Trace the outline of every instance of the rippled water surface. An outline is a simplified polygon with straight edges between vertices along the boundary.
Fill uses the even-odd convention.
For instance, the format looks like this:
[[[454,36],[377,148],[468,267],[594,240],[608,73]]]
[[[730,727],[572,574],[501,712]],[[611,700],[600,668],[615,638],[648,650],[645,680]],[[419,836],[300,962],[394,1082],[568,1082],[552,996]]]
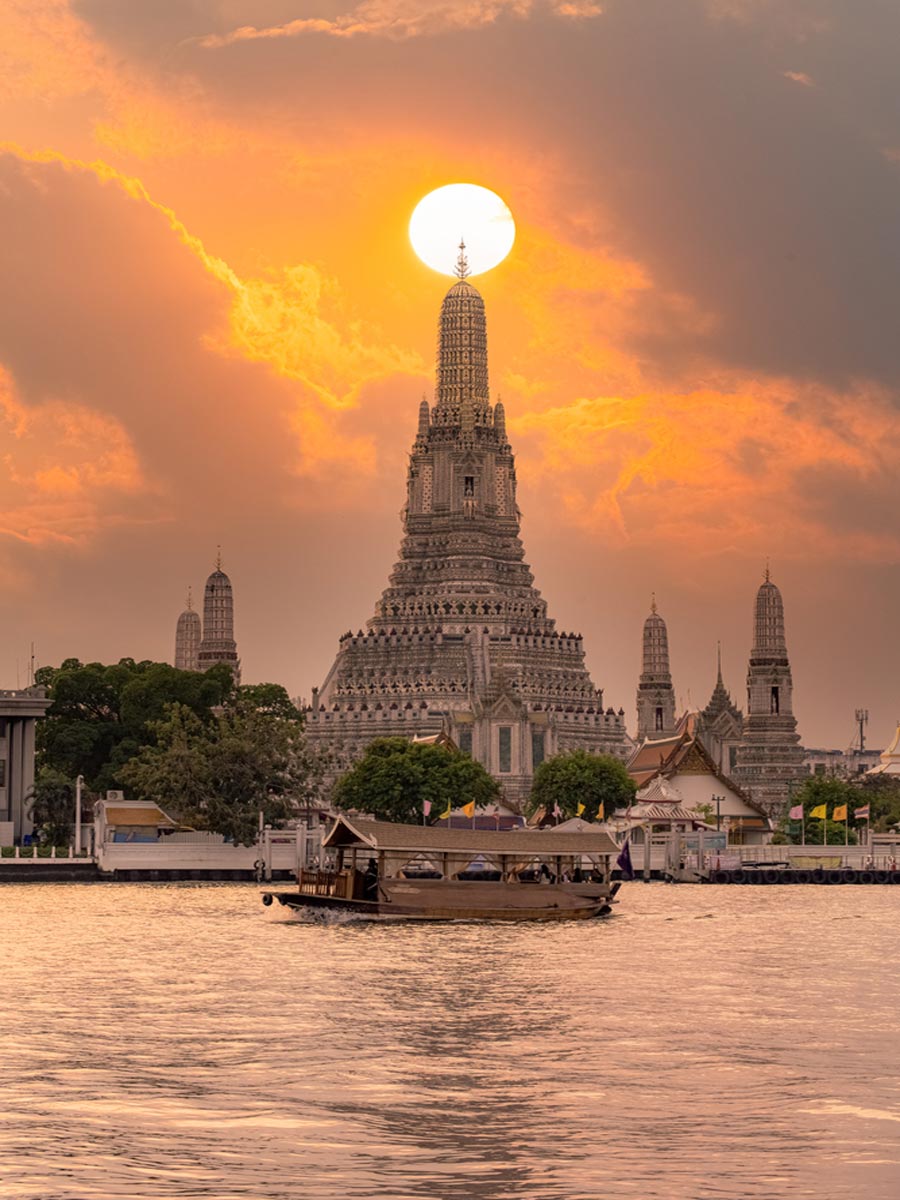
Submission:
[[[172,1197],[330,1200],[337,1197],[577,1200],[608,1198],[798,1197],[892,1199],[900,1195],[900,1046],[897,938],[900,887],[679,887],[635,884],[624,887],[615,918],[567,925],[323,926],[297,923],[281,908],[263,909],[256,888],[242,885],[3,885],[0,889],[2,1108],[0,1115],[0,1197],[24,1200]]]

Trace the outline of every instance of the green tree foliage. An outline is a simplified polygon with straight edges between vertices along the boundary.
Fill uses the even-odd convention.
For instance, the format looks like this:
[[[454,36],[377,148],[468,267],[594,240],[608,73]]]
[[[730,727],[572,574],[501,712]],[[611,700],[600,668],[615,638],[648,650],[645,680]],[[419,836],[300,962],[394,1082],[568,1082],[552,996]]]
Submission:
[[[474,800],[479,807],[500,799],[501,792],[498,784],[481,765],[466,754],[444,746],[412,743],[401,737],[378,739],[370,743],[361,759],[339,779],[333,791],[332,801],[337,808],[370,814],[379,819],[405,823],[421,823],[424,801],[430,801],[432,819],[436,819],[451,803],[454,808]]]
[[[270,683],[240,686],[238,694],[241,701],[251,706],[260,712],[287,720],[302,721],[302,713],[290,698],[286,689],[281,685]]]
[[[300,723],[260,711],[251,703],[241,698],[205,722],[185,704],[173,704],[164,718],[153,725],[154,740],[119,771],[123,782],[139,796],[158,803],[169,815],[192,827],[219,833],[239,844],[251,845],[255,840],[260,809],[266,823],[276,824],[306,805],[319,803],[326,762],[308,747]]]
[[[849,838],[849,844],[857,844],[856,826],[865,822],[856,822],[853,809],[865,803],[859,788],[847,781],[829,776],[810,775],[792,794],[789,807],[803,805],[806,843],[823,844],[823,823],[820,818],[810,818],[810,811],[822,805],[826,805],[828,818],[825,823],[824,844],[829,845],[845,844],[845,837]],[[782,832],[785,840],[793,844],[800,843],[805,833],[799,820],[786,819],[782,824]],[[831,819],[834,807],[847,805],[849,829],[846,835],[844,822],[836,822]]]
[[[870,807],[872,829],[876,832],[889,832],[900,823],[900,780],[895,776],[879,775],[863,778],[860,782],[859,790],[855,792],[857,806],[868,803]]]
[[[41,844],[61,846],[68,845],[71,839],[74,821],[75,787],[74,782],[58,771],[46,767],[39,771],[32,789],[29,805],[30,816],[35,828],[35,833]]]
[[[542,807],[549,814],[558,806],[565,819],[576,816],[579,805],[584,804],[583,819],[591,821],[596,819],[599,808],[603,803],[605,817],[609,817],[616,807],[624,807],[632,802],[637,788],[621,761],[613,756],[591,754],[583,750],[576,750],[549,757],[535,771],[528,807],[529,814]]]
[[[42,667],[36,674],[36,683],[48,688],[52,703],[44,720],[38,723],[37,746],[39,764],[72,780],[81,773],[89,790],[98,791],[122,786],[121,767],[154,738],[153,726],[163,718],[168,705],[178,702],[203,720],[212,720],[213,710],[228,701],[235,689],[231,670],[221,663],[204,673],[180,671],[167,664],[125,659],[109,666],[98,663],[83,664],[75,659],[67,659],[57,668]]]

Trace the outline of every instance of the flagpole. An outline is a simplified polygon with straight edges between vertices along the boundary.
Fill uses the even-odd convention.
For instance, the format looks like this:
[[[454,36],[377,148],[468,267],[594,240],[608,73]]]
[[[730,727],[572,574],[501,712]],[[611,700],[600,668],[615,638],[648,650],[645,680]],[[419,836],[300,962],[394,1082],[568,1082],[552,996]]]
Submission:
[[[827,805],[825,805],[825,815],[823,819],[823,840],[822,844],[824,848],[827,844]]]

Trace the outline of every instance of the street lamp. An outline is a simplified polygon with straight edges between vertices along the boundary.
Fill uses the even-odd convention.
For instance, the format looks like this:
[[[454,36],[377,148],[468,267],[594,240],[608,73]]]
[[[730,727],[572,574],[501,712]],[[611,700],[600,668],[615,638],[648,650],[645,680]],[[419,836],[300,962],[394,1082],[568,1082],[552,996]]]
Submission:
[[[712,798],[716,805],[716,826],[717,832],[720,831],[721,825],[721,803],[725,800],[725,796],[713,795]]]
[[[75,855],[80,857],[81,851],[81,836],[82,806],[82,789],[84,781],[83,775],[79,774],[76,779],[75,796]]]

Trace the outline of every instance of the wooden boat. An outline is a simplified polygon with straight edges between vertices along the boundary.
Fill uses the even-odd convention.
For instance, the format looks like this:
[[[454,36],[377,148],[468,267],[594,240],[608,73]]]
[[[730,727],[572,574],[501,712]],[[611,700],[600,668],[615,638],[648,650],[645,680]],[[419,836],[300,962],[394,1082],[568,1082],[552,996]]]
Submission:
[[[322,842],[323,852],[334,855],[335,869],[299,872],[297,891],[263,893],[263,904],[271,905],[275,901],[294,910],[325,910],[363,917],[424,921],[468,920],[547,921],[587,919],[606,913],[619,886],[610,882],[611,864],[619,849],[604,830],[578,832],[465,830],[397,824],[340,815]],[[589,878],[584,878],[584,863],[589,863]]]

